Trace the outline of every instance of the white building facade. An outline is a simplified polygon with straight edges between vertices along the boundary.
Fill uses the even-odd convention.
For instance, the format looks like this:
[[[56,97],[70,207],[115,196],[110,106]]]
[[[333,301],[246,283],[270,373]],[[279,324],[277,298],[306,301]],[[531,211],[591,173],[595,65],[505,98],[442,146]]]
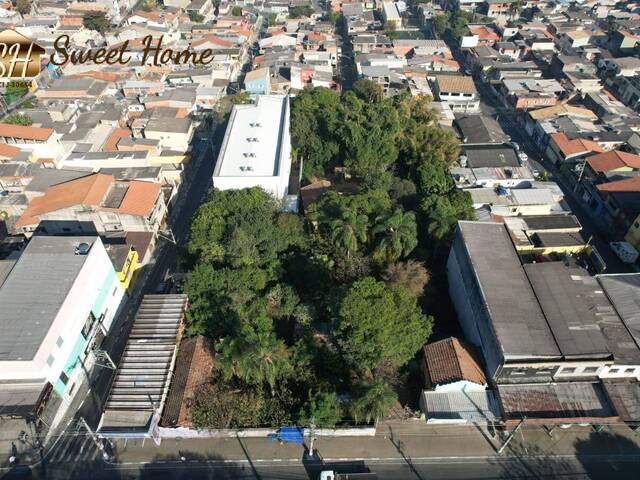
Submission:
[[[213,175],[213,187],[222,190],[260,187],[278,199],[288,200],[289,193],[288,189],[291,172],[291,145],[289,125],[289,97],[281,95],[259,95],[255,104],[243,105],[234,105]]]
[[[0,402],[11,404],[12,385],[18,385],[23,395],[28,391],[34,403],[48,384],[67,406],[94,362],[94,347],[98,347],[108,333],[125,295],[109,257],[99,237],[58,237],[36,236],[30,242],[5,279],[0,278],[0,325],[3,330],[4,339],[0,341],[0,382],[7,388],[0,396]]]

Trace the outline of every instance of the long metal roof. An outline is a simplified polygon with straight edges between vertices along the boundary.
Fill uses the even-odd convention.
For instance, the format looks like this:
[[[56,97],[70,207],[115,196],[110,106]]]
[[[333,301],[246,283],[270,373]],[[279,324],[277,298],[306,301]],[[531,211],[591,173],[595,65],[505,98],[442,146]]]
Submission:
[[[632,274],[598,275],[597,277],[606,294],[629,331],[635,340],[636,344],[640,346],[640,274],[634,273]]]
[[[101,430],[134,428],[146,428],[154,413],[161,411],[169,388],[180,327],[187,301],[186,295],[146,295],[143,299],[138,311],[106,405],[100,428]]]

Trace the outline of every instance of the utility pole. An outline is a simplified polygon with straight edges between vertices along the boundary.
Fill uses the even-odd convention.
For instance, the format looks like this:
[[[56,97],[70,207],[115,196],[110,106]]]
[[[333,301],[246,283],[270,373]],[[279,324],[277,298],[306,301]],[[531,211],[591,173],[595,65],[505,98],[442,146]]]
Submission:
[[[315,418],[311,417],[309,428],[309,434],[310,442],[308,455],[310,458],[314,458],[315,454],[314,453],[314,446],[316,439],[316,431]]]
[[[522,426],[526,420],[526,416],[521,419],[521,420],[518,424],[508,436],[502,445],[496,453],[501,454],[513,438],[517,432]]]
[[[104,460],[107,461],[109,460],[109,455],[106,451],[103,443],[100,438],[89,426],[84,417],[80,417],[79,421],[86,430],[96,446],[101,452]]]

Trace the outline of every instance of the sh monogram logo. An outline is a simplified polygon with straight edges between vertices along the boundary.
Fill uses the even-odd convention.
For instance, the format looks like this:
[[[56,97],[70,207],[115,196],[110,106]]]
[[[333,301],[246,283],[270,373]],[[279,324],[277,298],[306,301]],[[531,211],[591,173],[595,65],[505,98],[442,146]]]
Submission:
[[[22,35],[14,30],[8,29],[0,32],[0,78],[31,78],[37,76],[40,71],[41,60],[41,56],[45,54],[45,50],[26,36]]]

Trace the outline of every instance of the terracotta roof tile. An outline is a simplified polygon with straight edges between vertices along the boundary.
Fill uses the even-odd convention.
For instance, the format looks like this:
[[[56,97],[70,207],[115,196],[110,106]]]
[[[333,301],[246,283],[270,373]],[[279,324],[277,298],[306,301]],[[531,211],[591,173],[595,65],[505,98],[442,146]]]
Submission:
[[[611,192],[640,192],[640,177],[634,177],[626,179],[597,185],[597,189],[600,191]]]
[[[616,150],[602,153],[587,158],[587,161],[595,172],[605,172],[625,167],[636,169],[640,168],[640,156],[629,153]]]
[[[441,75],[436,77],[439,90],[442,92],[454,92],[472,94],[476,94],[477,92],[472,78],[471,77],[456,75]]]
[[[123,138],[128,137],[132,134],[129,129],[119,128],[115,128],[109,137],[103,145],[101,150],[105,152],[114,152],[118,151],[117,144]]]
[[[425,345],[424,350],[424,357],[427,376],[427,382],[429,386],[433,387],[458,381],[465,380],[482,385],[486,384],[486,378],[482,369],[477,359],[477,355],[472,351],[470,346],[464,345],[455,337],[451,337],[431,344]]]
[[[566,155],[574,155],[591,151],[601,153],[605,151],[600,145],[595,142],[590,140],[580,139],[569,140],[565,133],[555,133],[550,136],[555,142],[559,149]]]
[[[128,189],[120,205],[116,210],[120,213],[139,216],[148,216],[152,211],[157,199],[161,187],[160,183],[140,181],[130,181]]]
[[[0,144],[0,157],[7,158],[13,158],[20,153],[21,150],[18,148],[7,144],[1,143]]]
[[[52,128],[43,128],[27,126],[22,126],[3,123],[0,123],[0,137],[11,137],[29,140],[34,140],[45,141],[50,138],[54,131]]]

